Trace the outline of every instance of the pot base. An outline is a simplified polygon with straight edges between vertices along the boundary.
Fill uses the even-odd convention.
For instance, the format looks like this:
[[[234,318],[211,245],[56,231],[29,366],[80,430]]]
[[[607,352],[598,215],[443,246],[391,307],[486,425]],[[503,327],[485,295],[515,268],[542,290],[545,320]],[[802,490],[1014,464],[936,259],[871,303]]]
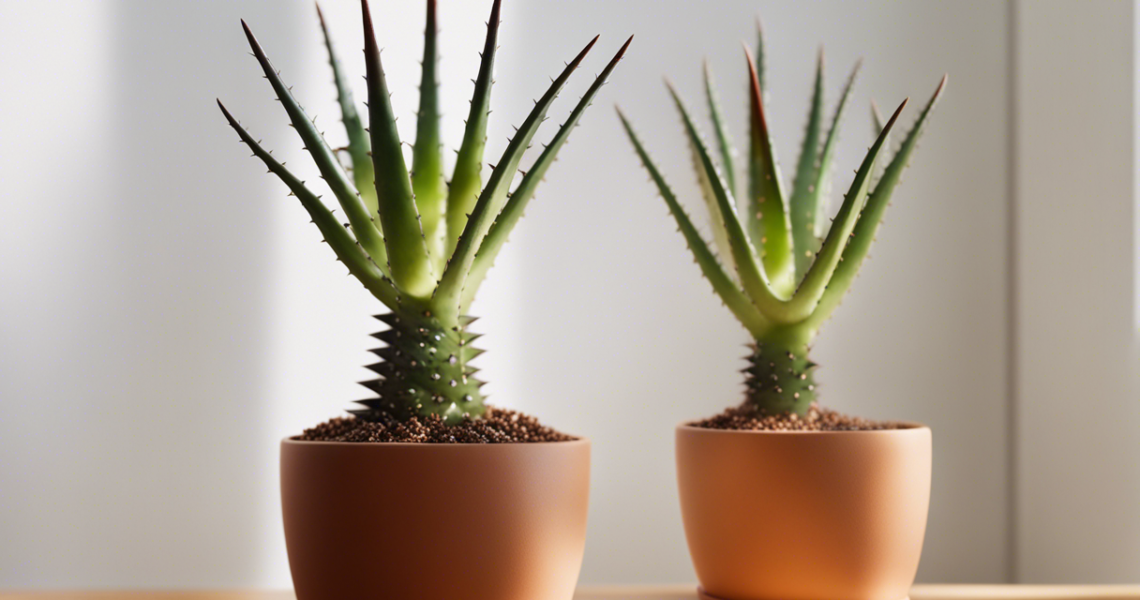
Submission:
[[[699,600],[729,600],[731,599],[717,597],[709,594],[704,591],[704,589],[698,586],[697,591]],[[900,600],[910,600],[909,596],[908,596]]]

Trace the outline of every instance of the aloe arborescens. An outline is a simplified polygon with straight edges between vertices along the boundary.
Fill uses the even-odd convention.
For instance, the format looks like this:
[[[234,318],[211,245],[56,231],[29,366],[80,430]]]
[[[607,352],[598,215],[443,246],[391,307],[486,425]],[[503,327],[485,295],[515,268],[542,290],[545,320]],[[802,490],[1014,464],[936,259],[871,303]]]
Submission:
[[[745,47],[750,76],[750,152],[746,158],[749,181],[746,191],[737,186],[733,150],[719,109],[707,65],[705,71],[705,90],[722,165],[718,167],[675,89],[668,87],[681,117],[710,218],[716,254],[704,241],[620,110],[618,114],[637,153],[660,192],[703,273],[728,308],[756,340],[746,373],[747,402],[767,414],[806,413],[816,397],[813,373],[816,366],[808,356],[812,340],[848,290],[867,254],[885,209],[909,161],[926,122],[946,83],[945,77],[890,160],[885,158],[889,135],[907,101],[903,102],[884,125],[876,116],[876,140],[867,153],[825,237],[823,236],[829,175],[839,124],[854,81],[855,71],[844,88],[826,136],[823,125],[823,60],[821,52],[805,135],[790,193],[783,187],[767,125],[762,88],[763,72]],[[738,210],[736,198],[743,191],[747,200]]]
[[[368,367],[380,377],[363,383],[379,397],[359,401],[363,408],[351,411],[361,418],[378,418],[382,412],[401,417],[437,415],[453,425],[466,416],[477,418],[486,410],[471,360],[482,352],[470,344],[477,337],[466,330],[471,318],[464,315],[489,268],[568,136],[629,45],[628,40],[599,75],[513,191],[509,191],[522,157],[560,90],[598,39],[594,38],[563,70],[519,127],[484,184],[482,173],[494,60],[498,46],[501,0],[494,0],[466,127],[450,182],[444,179],[436,71],[436,1],[428,0],[421,91],[411,170],[406,163],[366,0],[362,0],[368,99],[368,128],[357,111],[347,80],[322,22],[348,142],[346,149],[350,165],[344,166],[269,61],[249,27],[242,23],[253,53],[348,221],[342,224],[311,189],[261,146],[223,106],[222,111],[241,139],[298,198],[340,261],[390,312],[377,316],[390,328],[374,335],[386,345],[372,351],[380,360]]]

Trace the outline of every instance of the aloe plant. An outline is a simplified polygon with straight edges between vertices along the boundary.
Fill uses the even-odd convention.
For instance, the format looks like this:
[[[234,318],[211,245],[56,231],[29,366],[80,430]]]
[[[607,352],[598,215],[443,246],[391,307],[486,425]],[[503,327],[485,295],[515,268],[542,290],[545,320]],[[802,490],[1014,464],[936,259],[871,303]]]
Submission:
[[[600,73],[515,188],[510,190],[523,156],[561,89],[598,40],[596,36],[569,62],[534,105],[484,182],[483,164],[502,0],[494,0],[465,130],[450,181],[444,179],[436,66],[437,1],[428,0],[419,107],[410,170],[404,155],[367,0],[362,0],[367,89],[367,128],[359,113],[322,16],[321,22],[347,138],[345,165],[286,85],[245,22],[241,21],[253,53],[348,222],[343,224],[308,185],[279,162],[218,102],[227,120],[253,152],[296,196],[342,264],[390,311],[376,316],[389,328],[375,335],[385,346],[370,351],[380,359],[369,367],[379,378],[361,383],[379,396],[358,401],[362,408],[351,410],[358,418],[376,420],[386,414],[401,418],[437,415],[450,425],[485,413],[483,385],[470,361],[482,352],[471,344],[478,336],[467,331],[473,318],[465,315],[488,270],[568,137],[629,46],[632,36]]]
[[[618,114],[635,150],[668,207],[701,270],[723,302],[755,339],[746,374],[746,403],[768,414],[806,414],[817,393],[813,374],[817,365],[808,356],[813,339],[847,292],[866,257],[887,206],[914,151],[929,116],[945,87],[945,76],[892,157],[886,158],[889,135],[907,102],[903,101],[884,124],[875,112],[876,140],[868,151],[825,236],[826,202],[839,126],[859,65],[855,66],[839,98],[829,129],[824,130],[823,53],[819,57],[804,140],[790,188],[783,185],[770,136],[762,89],[763,70],[744,47],[749,70],[750,150],[747,157],[748,188],[737,185],[736,156],[724,125],[710,71],[705,64],[705,92],[720,159],[718,166],[677,91],[665,82],[680,115],[709,216],[715,252],[701,236],[620,109]],[[738,207],[739,194],[744,193],[744,202]],[[762,35],[758,53],[763,57]]]

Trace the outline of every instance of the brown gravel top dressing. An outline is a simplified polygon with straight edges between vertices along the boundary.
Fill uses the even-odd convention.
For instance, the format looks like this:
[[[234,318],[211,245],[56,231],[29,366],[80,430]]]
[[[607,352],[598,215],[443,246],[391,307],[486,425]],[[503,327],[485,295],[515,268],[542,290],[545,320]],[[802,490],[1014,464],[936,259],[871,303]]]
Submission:
[[[424,418],[414,417],[403,422],[391,416],[375,422],[358,419],[354,417],[335,418],[307,430],[292,439],[306,441],[370,443],[414,443],[437,444],[462,443],[529,443],[571,441],[578,438],[557,431],[541,424],[537,418],[515,411],[487,406],[487,411],[481,419],[467,419],[453,426],[446,426],[440,417],[433,415]]]
[[[709,418],[689,423],[691,426],[710,429],[752,431],[863,431],[900,429],[906,426],[894,422],[876,421],[850,416],[812,404],[807,414],[803,416],[792,414],[770,415],[759,412],[747,405],[730,408],[719,414]]]

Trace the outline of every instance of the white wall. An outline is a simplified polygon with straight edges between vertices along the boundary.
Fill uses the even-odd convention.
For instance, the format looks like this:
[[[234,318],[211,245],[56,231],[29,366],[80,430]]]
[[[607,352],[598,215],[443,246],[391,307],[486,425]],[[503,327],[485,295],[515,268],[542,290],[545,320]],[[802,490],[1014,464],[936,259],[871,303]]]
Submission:
[[[1022,2],[1017,2],[1016,89],[1020,110],[1016,120],[1017,336],[1017,574],[1022,580],[1131,582],[1140,578],[1140,404],[1140,338],[1135,321],[1136,235],[1136,102],[1136,11],[1132,2]]]
[[[772,120],[786,171],[798,150],[817,42],[827,44],[829,105],[855,57],[866,58],[837,159],[836,188],[844,188],[870,139],[867,100],[923,102],[945,70],[952,79],[863,276],[816,346],[827,404],[865,416],[925,421],[935,429],[935,483],[921,578],[927,581],[1002,581],[1016,565],[1024,577],[1135,579],[1134,523],[1107,534],[1104,525],[1135,497],[1137,478],[1110,481],[1080,467],[1103,457],[1064,458],[1094,447],[1078,435],[1051,450],[1058,412],[1036,422],[1019,384],[1020,455],[1040,456],[1017,481],[1021,500],[1010,498],[1007,356],[1010,28],[1005,2],[711,2],[507,0],[488,157],[492,161],[552,74],[596,32],[603,40],[552,116],[547,138],[619,43],[636,32],[634,46],[553,170],[477,301],[493,402],[525,410],[595,441],[594,492],[583,583],[692,581],[673,485],[672,426],[737,402],[746,336],[708,290],[620,132],[610,106],[620,101],[695,213],[699,206],[681,131],[659,79],[667,73],[697,108],[701,57],[711,59],[737,141],[744,142],[744,94],[739,39],[752,40],[751,18],[760,12],[767,24]],[[0,96],[0,179],[5,186],[0,271],[0,587],[286,587],[288,583],[276,488],[277,440],[334,414],[358,397],[377,306],[334,262],[294,200],[241,149],[212,104],[217,95],[261,138],[305,174],[313,172],[246,48],[236,19],[245,16],[301,99],[335,141],[336,110],[311,3],[248,0],[183,3],[60,1],[4,5],[0,22],[0,80],[19,83]],[[488,2],[441,0],[445,138],[458,143]],[[420,2],[373,1],[404,136],[410,136],[423,17]],[[357,1],[326,0],[323,4],[350,72],[362,73]],[[1102,396],[1113,402],[1136,397],[1135,370],[1120,358]],[[1019,203],[1040,168],[1061,176],[1061,155],[1042,150],[1040,161],[1017,164]],[[1109,174],[1115,187],[1133,164],[1131,155],[1115,164],[1082,163],[1080,190]],[[1114,469],[1136,473],[1126,422],[1110,427]],[[1116,503],[1068,524],[1085,496],[1071,493],[1073,480]],[[1075,15],[1041,10],[1018,18],[1037,27],[1043,41]],[[1121,310],[1120,277],[1104,276],[1080,289],[1106,289],[1105,306]],[[1041,509],[1027,489],[1069,498],[1057,511]],[[1048,252],[1050,220],[1019,249]],[[1056,366],[1052,353],[1036,367],[1019,362],[1019,383]],[[1119,70],[1083,75],[1110,95]],[[1042,345],[1068,323],[1041,313]],[[1099,561],[1093,535],[1108,535],[1116,555]],[[1102,260],[1116,248],[1082,247],[1081,260]],[[1010,506],[1018,506],[1017,548],[1010,546]],[[1116,104],[1103,117],[1106,127],[1129,117]],[[1067,555],[1036,548],[1077,540]],[[1104,421],[1088,419],[1079,434],[1094,436]],[[1106,312],[1093,321],[1102,333],[1115,331]],[[1018,144],[1056,145],[1045,133]],[[1067,407],[1052,387],[1045,406]],[[1089,15],[1115,23],[1109,8]],[[1086,226],[1098,232],[1100,212]]]
[[[136,586],[247,585],[262,569],[261,542],[271,533],[265,489],[273,484],[271,456],[262,442],[269,405],[266,350],[273,220],[258,200],[274,189],[267,180],[249,177],[249,165],[234,159],[232,135],[219,128],[211,104],[217,92],[242,93],[259,83],[230,59],[243,53],[239,35],[216,35],[220,22],[233,34],[239,13],[255,12],[252,3],[196,2],[193,11],[156,3],[72,2],[5,4],[2,22],[3,116],[3,258],[0,262],[2,321],[0,372],[0,586]],[[295,10],[284,10],[265,28],[279,37],[292,35]]]

